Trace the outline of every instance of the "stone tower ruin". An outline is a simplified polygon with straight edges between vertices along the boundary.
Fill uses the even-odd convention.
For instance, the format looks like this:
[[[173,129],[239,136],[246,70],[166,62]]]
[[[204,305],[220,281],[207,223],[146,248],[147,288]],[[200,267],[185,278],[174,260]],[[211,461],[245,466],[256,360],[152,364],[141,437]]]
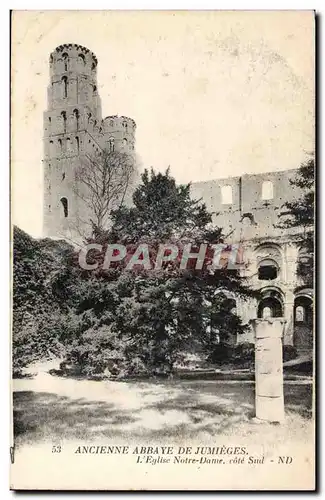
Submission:
[[[109,116],[102,119],[101,100],[98,92],[97,77],[97,58],[88,48],[75,44],[65,44],[56,48],[50,55],[50,79],[47,96],[47,109],[44,114],[44,236],[75,240],[79,239],[90,219],[89,209],[78,194],[81,188],[78,184],[78,169],[93,155],[99,155],[103,150],[128,153],[135,161],[135,135],[136,125],[133,119],[123,116]]]

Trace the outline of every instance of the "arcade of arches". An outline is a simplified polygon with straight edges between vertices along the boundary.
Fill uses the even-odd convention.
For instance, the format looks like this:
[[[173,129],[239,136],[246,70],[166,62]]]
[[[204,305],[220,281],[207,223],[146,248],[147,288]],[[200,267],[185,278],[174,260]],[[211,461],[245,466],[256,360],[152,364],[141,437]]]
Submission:
[[[293,242],[288,242],[281,245],[276,243],[264,243],[255,248],[251,247],[249,272],[245,275],[249,277],[252,287],[260,291],[261,297],[258,301],[254,300],[247,304],[238,303],[239,313],[243,318],[244,322],[249,323],[255,319],[284,318],[284,331],[283,342],[287,345],[293,345],[300,354],[310,353],[313,348],[313,290],[303,285],[297,276],[297,263],[302,250]],[[240,342],[255,342],[253,328],[247,336],[236,340]]]

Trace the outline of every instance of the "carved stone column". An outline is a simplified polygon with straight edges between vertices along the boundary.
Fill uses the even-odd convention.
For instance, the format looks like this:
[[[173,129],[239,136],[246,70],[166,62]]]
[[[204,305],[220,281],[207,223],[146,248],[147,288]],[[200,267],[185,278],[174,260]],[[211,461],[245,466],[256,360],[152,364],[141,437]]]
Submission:
[[[256,402],[256,418],[264,421],[273,422],[281,422],[285,419],[284,407],[283,380],[282,340],[285,322],[284,318],[271,318],[267,319],[256,319],[254,323],[255,335],[255,380]]]

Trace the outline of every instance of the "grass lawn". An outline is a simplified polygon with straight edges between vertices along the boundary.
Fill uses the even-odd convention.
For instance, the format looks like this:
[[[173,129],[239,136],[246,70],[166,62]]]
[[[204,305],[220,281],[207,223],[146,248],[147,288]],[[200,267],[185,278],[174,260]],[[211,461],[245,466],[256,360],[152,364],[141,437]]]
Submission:
[[[293,382],[285,384],[285,401],[287,418],[285,424],[278,426],[266,423],[256,424],[250,419],[254,414],[254,383],[242,381],[203,381],[127,382],[74,380],[54,377],[46,373],[41,373],[34,378],[15,380],[13,385],[14,395],[14,429],[17,446],[30,442],[76,440],[80,439],[89,441],[103,439],[119,441],[139,438],[143,441],[162,440],[189,440],[194,439],[208,442],[215,436],[242,437],[261,436],[270,441],[296,439],[298,435],[306,442],[312,431],[311,413],[312,401],[312,385]]]

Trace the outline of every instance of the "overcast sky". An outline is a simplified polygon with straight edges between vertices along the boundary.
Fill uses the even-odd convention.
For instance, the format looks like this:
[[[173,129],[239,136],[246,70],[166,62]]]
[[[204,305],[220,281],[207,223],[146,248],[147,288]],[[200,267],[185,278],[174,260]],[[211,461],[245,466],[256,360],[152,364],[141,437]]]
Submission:
[[[12,36],[12,180],[13,222],[34,236],[40,236],[42,229],[43,177],[42,160],[43,112],[46,108],[47,87],[49,80],[49,55],[59,44],[72,43],[84,45],[94,52],[98,59],[98,86],[102,101],[103,116],[114,114],[131,116],[137,123],[136,148],[144,166],[163,170],[169,165],[178,182],[197,181],[244,174],[296,168],[313,149],[314,135],[314,35],[313,12],[178,12],[58,11],[34,12],[14,12]]]

